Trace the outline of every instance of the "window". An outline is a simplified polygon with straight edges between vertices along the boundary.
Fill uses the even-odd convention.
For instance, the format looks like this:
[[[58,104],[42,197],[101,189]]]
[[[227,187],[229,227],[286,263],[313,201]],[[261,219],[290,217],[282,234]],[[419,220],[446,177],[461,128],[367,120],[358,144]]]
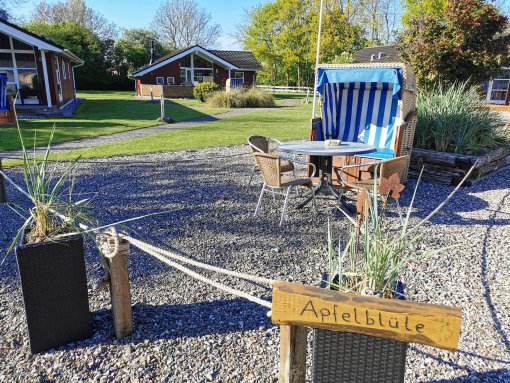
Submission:
[[[13,67],[13,60],[12,53],[0,53],[0,67]]]
[[[65,62],[62,62],[62,69],[63,79],[66,80],[67,78],[67,74],[66,69]]]
[[[17,67],[26,68],[36,68],[36,64],[34,54],[32,53],[15,53],[15,55],[16,63]]]
[[[70,65],[68,62],[67,64],[68,78],[71,79],[71,74]]]
[[[175,84],[175,80],[174,77],[167,77],[167,84],[169,85],[173,85]]]
[[[186,82],[186,70],[184,69],[180,69],[180,82],[181,84]]]
[[[234,72],[234,78],[243,79],[244,81],[244,72]]]
[[[54,61],[55,65],[55,69],[57,82],[58,93],[59,101],[62,102],[63,100],[63,94],[61,82],[60,70],[59,61],[57,57],[56,57]]]
[[[18,40],[13,38],[13,46],[15,50],[33,50],[33,48],[32,46]]]
[[[156,77],[156,84],[160,85],[164,85],[164,77]]]
[[[197,68],[212,68],[212,62],[209,61],[197,55],[194,55],[194,67]]]
[[[206,82],[212,82],[213,80],[213,76],[212,69],[198,69],[200,70],[195,69],[194,74],[194,81],[199,83]]]

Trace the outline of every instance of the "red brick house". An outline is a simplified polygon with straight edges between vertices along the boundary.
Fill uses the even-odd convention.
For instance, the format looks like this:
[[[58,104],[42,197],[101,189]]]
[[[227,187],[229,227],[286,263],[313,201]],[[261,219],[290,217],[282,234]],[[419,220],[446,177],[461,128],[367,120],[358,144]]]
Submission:
[[[0,19],[0,73],[7,74],[7,94],[17,95],[16,103],[22,108],[24,104],[33,108],[35,104],[40,108],[60,108],[76,98],[76,90],[74,78],[74,68],[83,65],[84,61],[62,46],[43,36],[39,36],[11,23]]]
[[[192,89],[194,85],[206,81],[215,82],[224,88],[227,78],[242,78],[245,85],[255,85],[257,72],[262,70],[261,65],[251,51],[238,51],[208,50],[198,45],[188,47],[177,50],[132,73],[129,77],[135,80],[137,96],[146,95],[143,89],[143,85],[163,85],[169,87],[188,87]],[[173,90],[185,97],[189,92],[178,92],[179,88]]]

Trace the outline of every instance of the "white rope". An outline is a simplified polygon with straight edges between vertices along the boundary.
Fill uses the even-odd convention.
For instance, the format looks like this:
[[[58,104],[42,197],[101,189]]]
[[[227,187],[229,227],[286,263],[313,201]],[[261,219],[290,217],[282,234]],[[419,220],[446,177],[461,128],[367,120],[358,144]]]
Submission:
[[[111,259],[115,257],[118,253],[120,245],[119,236],[114,226],[108,228],[102,233],[97,236],[97,244],[99,248],[101,253],[106,257]],[[112,242],[110,239],[113,239],[113,244]]]
[[[166,256],[201,268],[220,273],[272,286],[275,281],[270,279],[244,274],[194,261],[166,250],[158,248],[154,246],[131,237],[125,234],[120,234],[120,236],[141,250],[151,255],[170,266],[175,268],[189,275],[194,278],[202,281],[210,285],[233,295],[238,296],[268,308],[272,307],[271,302],[258,298],[239,290],[234,289],[205,277],[197,273],[178,263],[169,260]],[[118,250],[119,245],[118,238],[119,236],[113,228],[112,237],[116,238],[113,251],[108,243],[103,254],[108,257],[108,255],[115,256]],[[0,170],[0,173],[19,191],[33,201],[33,198]],[[54,211],[52,212],[63,219],[68,218]],[[79,224],[83,229],[88,230],[88,226]],[[99,249],[103,252],[103,247]]]
[[[150,250],[174,259],[203,269],[247,280],[271,286],[275,283],[275,280],[262,277],[255,276],[226,269],[210,265],[187,258],[170,251],[159,248],[121,233],[120,236],[137,247],[144,251]]]
[[[158,252],[149,248],[149,247],[142,245],[140,246],[136,244],[140,242],[136,240],[133,242],[131,242],[131,238],[121,235],[125,239],[132,243],[136,247],[145,252],[149,254],[166,264],[179,270],[192,277],[233,295],[241,297],[250,301],[256,303],[265,307],[272,308],[271,302],[255,297],[249,294],[239,290],[229,287],[218,282],[214,281],[199,274],[178,263],[172,261],[167,258]]]

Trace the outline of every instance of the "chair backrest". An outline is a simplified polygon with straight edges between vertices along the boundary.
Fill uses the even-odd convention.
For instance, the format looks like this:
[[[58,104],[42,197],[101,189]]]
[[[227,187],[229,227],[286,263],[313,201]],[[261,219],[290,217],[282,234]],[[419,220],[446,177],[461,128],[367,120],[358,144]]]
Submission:
[[[392,94],[393,84],[368,82],[366,83],[332,83],[324,84],[323,99],[323,132],[325,139],[332,138],[340,139],[344,141],[355,142],[360,141],[377,147],[381,149],[395,149],[395,128],[402,123],[399,111],[399,96]]]
[[[263,153],[254,153],[255,159],[259,168],[263,178],[266,185],[276,187],[281,187],[281,163],[279,157],[271,154]]]
[[[254,135],[256,136],[250,136],[248,139],[248,143],[254,154],[255,153],[269,153],[269,141],[267,137],[263,136],[258,136]]]

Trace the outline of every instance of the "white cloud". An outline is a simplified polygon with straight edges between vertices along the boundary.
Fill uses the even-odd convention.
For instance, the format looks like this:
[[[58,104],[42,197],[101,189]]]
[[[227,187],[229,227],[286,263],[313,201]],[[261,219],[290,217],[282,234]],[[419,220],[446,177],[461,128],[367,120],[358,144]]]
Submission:
[[[242,50],[243,48],[242,44],[237,41],[236,39],[231,36],[227,35],[221,35],[218,39],[217,41],[218,49],[225,50]]]

